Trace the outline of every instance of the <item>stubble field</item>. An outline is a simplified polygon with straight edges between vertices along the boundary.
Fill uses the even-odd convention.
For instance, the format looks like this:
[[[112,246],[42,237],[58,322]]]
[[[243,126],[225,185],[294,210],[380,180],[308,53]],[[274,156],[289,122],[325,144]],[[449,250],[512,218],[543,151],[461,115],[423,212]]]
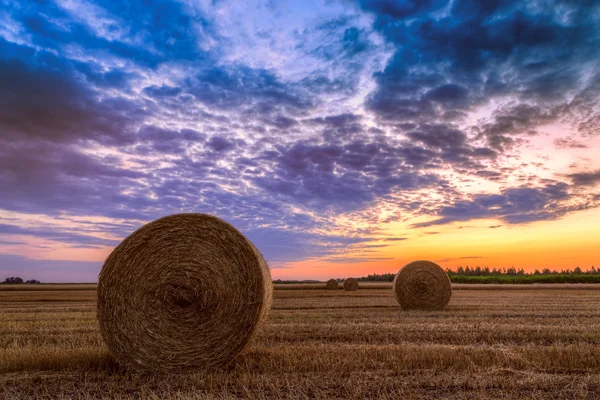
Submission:
[[[570,290],[547,288],[513,290],[494,287],[455,291],[445,312],[403,312],[394,299],[390,289],[359,290],[354,292],[315,290],[277,290],[268,322],[256,339],[232,365],[219,371],[164,376],[135,374],[122,370],[108,352],[100,337],[95,314],[95,291],[93,286],[47,286],[24,290],[0,290],[0,398],[174,398],[178,399],[207,398],[441,398],[471,399],[476,398],[600,398],[600,291],[584,285]]]

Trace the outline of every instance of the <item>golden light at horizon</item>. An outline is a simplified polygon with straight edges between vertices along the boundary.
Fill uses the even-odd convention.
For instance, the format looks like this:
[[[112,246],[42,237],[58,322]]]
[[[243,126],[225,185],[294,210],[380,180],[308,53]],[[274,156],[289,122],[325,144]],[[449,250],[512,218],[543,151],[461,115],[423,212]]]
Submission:
[[[391,236],[410,237],[406,240],[391,243],[375,254],[348,253],[347,257],[364,257],[381,258],[381,260],[350,264],[334,263],[317,259],[287,264],[288,268],[273,269],[273,279],[302,279],[334,277],[363,276],[370,274],[395,272],[403,265],[413,260],[424,259],[435,261],[445,268],[455,268],[459,266],[487,266],[491,268],[511,267],[522,268],[528,271],[545,268],[572,269],[579,265],[583,270],[600,264],[600,225],[589,221],[600,221],[600,210],[594,209],[570,214],[558,220],[537,222],[526,225],[507,225],[494,219],[471,221],[441,226],[407,230],[405,224],[390,224],[385,231]],[[429,234],[425,232],[440,232],[436,234]],[[502,225],[496,228],[488,227]]]

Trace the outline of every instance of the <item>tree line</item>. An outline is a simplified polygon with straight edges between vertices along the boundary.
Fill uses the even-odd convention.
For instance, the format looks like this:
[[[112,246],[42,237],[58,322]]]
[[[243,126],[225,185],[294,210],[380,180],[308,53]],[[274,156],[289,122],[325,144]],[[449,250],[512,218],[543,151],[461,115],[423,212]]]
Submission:
[[[527,272],[523,269],[518,269],[514,267],[504,268],[499,268],[460,266],[455,269],[457,270],[445,269],[452,283],[600,283],[600,268],[592,267],[586,270],[584,270],[578,266],[573,269],[563,269],[559,270],[550,268],[536,269],[532,272]],[[396,273],[385,273],[383,274],[371,274],[364,277],[357,278],[358,281],[393,282]]]
[[[6,278],[3,282],[0,282],[0,283],[5,284],[40,284],[41,282],[37,280],[25,280],[19,277],[8,277],[10,278]]]
[[[495,268],[491,269],[488,267],[472,267],[466,266],[467,267],[458,266],[456,271],[445,269],[449,276],[500,276],[504,275],[508,276],[531,275],[600,275],[600,268],[596,269],[594,265],[589,270],[583,270],[578,266],[573,269],[562,269],[559,271],[555,269],[545,268],[541,270],[536,269],[532,272],[525,272],[524,269],[518,269],[514,267],[504,268]]]

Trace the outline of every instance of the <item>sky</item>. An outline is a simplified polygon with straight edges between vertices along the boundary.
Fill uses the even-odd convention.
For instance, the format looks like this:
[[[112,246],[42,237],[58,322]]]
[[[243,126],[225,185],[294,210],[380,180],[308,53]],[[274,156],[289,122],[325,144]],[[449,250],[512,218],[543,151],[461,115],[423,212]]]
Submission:
[[[0,280],[11,275],[51,282],[95,282],[105,258],[122,239],[147,222],[166,215],[184,212],[211,213],[231,223],[254,242],[268,261],[274,279],[321,279],[393,272],[414,259],[434,260],[447,269],[461,266],[517,267],[525,270],[600,266],[600,3],[589,0],[452,0],[331,0],[261,1],[81,0],[0,1]]]

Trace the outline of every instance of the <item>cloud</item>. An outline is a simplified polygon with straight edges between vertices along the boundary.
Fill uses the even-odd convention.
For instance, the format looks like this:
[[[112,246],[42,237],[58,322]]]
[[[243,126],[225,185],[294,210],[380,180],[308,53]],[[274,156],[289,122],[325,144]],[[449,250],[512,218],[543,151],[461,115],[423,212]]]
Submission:
[[[428,0],[421,1],[413,0],[400,1],[388,0],[360,0],[361,7],[369,11],[394,18],[405,18],[422,11],[426,10],[432,6],[432,1]]]
[[[293,113],[313,106],[310,99],[301,95],[301,88],[288,85],[281,82],[269,71],[242,66],[226,68],[213,67],[205,69],[192,78],[185,79],[184,83],[183,92],[193,95],[195,99],[209,106],[221,109],[249,109],[256,112],[270,113],[277,111],[289,112]]]
[[[547,181],[530,166],[518,171],[512,162],[524,145],[551,123],[569,124],[574,130],[549,139],[565,151],[582,148],[598,132],[600,91],[598,13],[596,4],[559,1],[536,2],[496,1],[357,1],[355,8],[336,2],[316,3],[308,9],[302,4],[253,3],[242,11],[235,2],[222,1],[207,7],[195,2],[133,0],[126,2],[9,2],[0,29],[0,160],[1,211],[44,216],[62,223],[98,216],[111,222],[80,222],[75,229],[25,228],[19,233],[82,248],[112,245],[146,221],[175,212],[207,212],[226,219],[252,238],[270,260],[279,263],[323,257],[342,259],[348,248],[376,251],[368,240],[401,241],[405,237],[385,238],[379,224],[425,215],[436,219],[418,227],[482,218],[498,218],[506,225],[558,218],[566,213],[598,205],[588,188],[598,182],[594,170],[572,173],[548,171],[566,182]],[[360,229],[343,223],[350,217]]]
[[[359,236],[349,237],[337,235],[328,235],[316,233],[303,232],[297,229],[289,230],[266,228],[254,228],[244,232],[267,257],[267,261],[276,263],[287,262],[291,260],[312,259],[319,258],[346,251],[352,245],[357,245],[374,239],[371,237]],[[332,258],[326,258],[327,261]]]
[[[598,67],[600,37],[597,32],[598,6],[587,3],[564,3],[560,1],[549,1],[532,8],[528,2],[513,1],[480,3],[469,0],[458,0],[451,3],[419,2],[358,1],[359,6],[375,16],[374,26],[396,50],[384,70],[373,75],[378,87],[367,97],[366,106],[382,119],[395,122],[461,120],[468,111],[496,100],[499,105],[490,121],[476,127],[493,149],[503,150],[519,143],[518,136],[536,134],[536,126],[563,118],[572,119],[573,124],[587,131],[595,129],[593,105],[599,103],[589,95],[598,92],[596,79],[589,79],[590,72]],[[568,19],[559,9],[568,9]],[[506,98],[513,99],[509,105],[504,104]]]
[[[19,241],[1,240],[0,241],[0,245],[24,245],[28,243],[20,241]]]
[[[459,221],[465,221],[488,218],[497,218],[508,224],[519,224],[545,220],[553,220],[563,216],[568,212],[589,206],[584,204],[575,207],[567,202],[574,196],[570,193],[568,184],[560,182],[552,182],[540,187],[528,187],[524,186],[506,189],[497,194],[482,194],[474,195],[471,200],[458,201],[451,205],[439,208],[436,213],[439,218],[435,220],[421,223],[413,224],[415,228],[439,225]]]
[[[6,235],[18,235],[31,236],[39,238],[52,240],[57,242],[75,245],[84,245],[93,248],[101,246],[115,246],[119,244],[121,240],[106,239],[99,237],[50,228],[23,228],[19,226],[7,224],[0,224],[0,233]]]
[[[131,207],[139,210],[148,200],[123,195],[122,192],[134,188],[138,180],[145,177],[145,173],[122,167],[120,158],[102,157],[86,154],[68,145],[36,140],[8,142],[0,141],[0,163],[4,166],[0,172],[0,185],[12,189],[3,193],[0,203],[2,209],[30,213],[47,213],[57,215],[64,211],[86,215],[107,215],[109,211],[117,209],[129,198],[133,201],[138,201],[137,207]]]
[[[388,195],[395,188],[412,191],[428,187],[441,182],[436,175],[418,172],[414,167],[428,161],[434,155],[419,148],[407,147],[395,148],[383,142],[371,142],[358,140],[340,145],[297,142],[288,147],[279,147],[278,151],[263,154],[263,158],[272,165],[272,170],[253,180],[257,185],[269,192],[282,198],[292,199],[298,204],[318,209],[353,210],[364,206],[376,198]]]
[[[536,127],[554,121],[557,117],[557,109],[547,109],[537,105],[508,103],[495,110],[491,121],[483,124],[479,126],[480,134],[486,137],[487,141],[491,147],[497,150],[502,150],[517,143],[519,139],[514,139],[514,136],[532,136],[538,134]]]
[[[559,148],[568,149],[584,149],[589,147],[585,144],[572,138],[568,137],[564,138],[560,138],[554,139],[553,143],[554,143],[555,147]]]
[[[330,258],[325,258],[321,261],[332,263],[347,264],[362,263],[371,262],[376,262],[388,260],[395,260],[391,257],[332,257]]]
[[[209,56],[204,49],[214,40],[215,33],[210,22],[196,9],[177,1],[163,0],[149,1],[134,0],[126,2],[108,1],[99,3],[87,2],[70,3],[66,1],[51,5],[33,2],[21,7],[11,7],[11,16],[14,23],[31,42],[32,47],[46,48],[59,53],[69,53],[85,49],[86,53],[111,60],[116,59],[124,59],[146,67],[155,68],[161,63],[174,60],[197,60]]]
[[[579,186],[588,186],[595,185],[600,183],[600,170],[595,170],[597,171],[575,173],[567,175],[572,181],[574,185]]]
[[[13,59],[4,61],[0,59],[0,84],[4,89],[0,94],[0,128],[2,132],[2,139],[14,141],[35,139],[56,142],[68,143],[81,142],[87,140],[107,145],[121,145],[134,143],[135,139],[133,127],[147,115],[142,105],[119,97],[106,97],[102,99],[82,81],[65,65],[59,70],[32,67],[19,60]]]
[[[477,259],[481,259],[485,257],[479,256],[466,256],[462,257],[448,258],[436,260],[436,262],[447,262],[459,260]]]

